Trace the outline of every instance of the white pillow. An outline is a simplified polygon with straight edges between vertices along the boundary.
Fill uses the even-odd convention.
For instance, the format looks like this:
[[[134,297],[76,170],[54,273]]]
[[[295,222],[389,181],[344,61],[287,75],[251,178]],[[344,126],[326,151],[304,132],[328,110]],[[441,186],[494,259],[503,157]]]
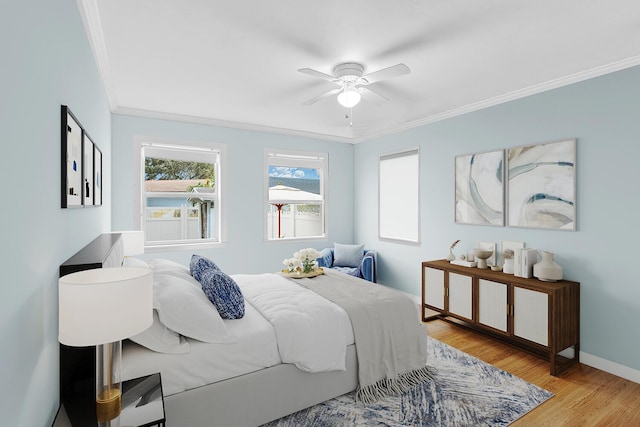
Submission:
[[[361,263],[364,256],[364,244],[358,245],[348,245],[344,244],[334,243],[334,266],[349,267],[359,267]]]
[[[232,343],[238,340],[228,332],[225,325],[216,308],[209,300],[200,287],[198,282],[189,275],[190,280],[167,273],[153,271],[154,307],[158,312],[159,320],[168,328],[182,335],[202,341],[212,343]]]
[[[153,309],[153,323],[148,329],[134,336],[130,337],[130,340],[136,343],[159,353],[178,354],[184,354],[190,352],[190,346],[188,341],[177,333],[171,330],[161,323],[158,316],[157,310]]]
[[[124,257],[124,259],[122,265],[124,267],[140,267],[149,268],[150,266],[143,260],[137,258],[131,257]]]
[[[199,287],[201,286],[197,281],[192,278],[189,268],[183,265],[173,261],[164,259],[154,259],[148,261],[148,266],[153,270],[154,274],[164,274],[171,275],[177,277],[182,278],[189,281]]]

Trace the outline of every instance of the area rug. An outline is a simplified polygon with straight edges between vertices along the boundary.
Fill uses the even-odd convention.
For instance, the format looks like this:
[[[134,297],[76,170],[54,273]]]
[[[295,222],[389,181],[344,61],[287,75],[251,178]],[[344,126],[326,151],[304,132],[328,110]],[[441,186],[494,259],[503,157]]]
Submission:
[[[423,384],[402,395],[388,397],[374,404],[365,406],[355,401],[354,393],[346,394],[266,424],[265,427],[325,427],[348,426],[374,427],[413,426],[507,426],[553,396],[552,393],[434,339],[428,338],[428,365],[433,368],[434,381]]]

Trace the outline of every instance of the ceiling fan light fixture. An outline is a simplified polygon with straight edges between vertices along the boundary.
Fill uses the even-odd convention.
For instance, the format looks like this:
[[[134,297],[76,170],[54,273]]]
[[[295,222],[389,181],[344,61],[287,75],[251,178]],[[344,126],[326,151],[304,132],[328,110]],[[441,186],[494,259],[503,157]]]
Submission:
[[[338,95],[337,99],[339,103],[343,106],[347,108],[351,108],[359,103],[361,96],[360,94],[354,86],[350,84],[346,84],[342,92]]]

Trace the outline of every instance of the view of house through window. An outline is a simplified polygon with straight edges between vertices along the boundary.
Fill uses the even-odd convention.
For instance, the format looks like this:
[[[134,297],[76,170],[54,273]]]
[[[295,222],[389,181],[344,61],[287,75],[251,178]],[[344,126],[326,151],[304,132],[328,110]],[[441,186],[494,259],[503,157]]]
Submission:
[[[142,156],[144,160],[143,215],[143,228],[147,245],[162,244],[175,244],[188,242],[219,241],[219,221],[217,213],[219,209],[218,184],[219,152],[208,148],[151,144],[142,144]]]
[[[324,221],[326,174],[326,154],[307,154],[266,151],[268,197],[267,214],[267,240],[318,237],[323,237],[325,233],[325,219]]]

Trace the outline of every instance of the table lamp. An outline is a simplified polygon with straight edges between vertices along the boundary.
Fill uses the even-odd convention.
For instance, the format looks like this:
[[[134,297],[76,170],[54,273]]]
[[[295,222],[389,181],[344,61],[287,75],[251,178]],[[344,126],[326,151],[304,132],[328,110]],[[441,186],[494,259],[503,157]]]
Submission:
[[[101,268],[77,272],[59,278],[59,342],[68,346],[96,346],[96,413],[99,424],[103,426],[113,426],[121,410],[121,377],[120,373],[122,346],[121,340],[142,332],[152,324],[152,274],[150,269],[137,267],[120,267],[116,268]]]
[[[122,237],[123,241],[123,253],[124,257],[138,255],[144,253],[144,235],[143,231],[139,230],[133,230],[129,231],[119,231],[113,233],[120,233]]]

